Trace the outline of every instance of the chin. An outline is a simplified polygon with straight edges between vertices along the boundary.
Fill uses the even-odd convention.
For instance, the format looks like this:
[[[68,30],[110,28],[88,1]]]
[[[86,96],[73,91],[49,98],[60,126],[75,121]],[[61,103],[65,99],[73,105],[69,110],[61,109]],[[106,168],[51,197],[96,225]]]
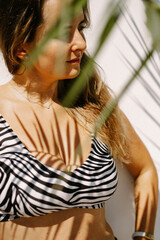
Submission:
[[[75,69],[73,70],[69,73],[68,73],[66,78],[64,79],[73,79],[79,76],[80,72],[80,69],[76,70],[78,69]]]

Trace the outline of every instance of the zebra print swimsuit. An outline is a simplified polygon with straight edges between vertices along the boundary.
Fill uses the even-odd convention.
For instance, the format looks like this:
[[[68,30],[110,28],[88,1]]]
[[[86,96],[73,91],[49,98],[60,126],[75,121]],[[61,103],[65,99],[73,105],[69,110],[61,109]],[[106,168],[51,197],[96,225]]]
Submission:
[[[0,221],[6,221],[15,219],[19,217],[24,217],[39,216],[61,210],[72,208],[100,208],[104,206],[105,201],[109,199],[116,189],[117,183],[118,182],[117,171],[114,160],[109,152],[108,148],[103,142],[99,141],[94,137],[92,137],[91,151],[85,162],[79,167],[72,171],[64,171],[56,170],[42,163],[34,157],[32,155],[24,145],[1,115],[0,116]]]

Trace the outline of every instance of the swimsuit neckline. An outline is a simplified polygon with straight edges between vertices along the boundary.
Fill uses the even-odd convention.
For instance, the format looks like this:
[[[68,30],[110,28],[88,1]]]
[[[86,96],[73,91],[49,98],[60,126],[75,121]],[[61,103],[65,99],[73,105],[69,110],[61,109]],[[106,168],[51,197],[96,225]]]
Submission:
[[[40,161],[35,157],[33,155],[28,149],[25,145],[20,139],[17,135],[13,130],[11,127],[1,114],[0,115],[0,116],[3,120],[4,121],[6,126],[10,129],[10,133],[11,131],[12,133],[15,137],[20,143],[23,148],[24,149],[25,149],[27,154],[36,162],[37,162],[48,169],[53,171],[53,170],[58,172],[67,173],[72,173],[80,169],[85,165],[87,161],[89,161],[90,156],[91,156],[93,145],[97,143],[101,145],[105,150],[105,151],[109,152],[108,146],[104,143],[96,138],[94,134],[91,134],[91,148],[88,156],[84,162],[78,167],[74,169],[71,171],[67,171],[55,169],[51,167],[46,164],[45,164]]]

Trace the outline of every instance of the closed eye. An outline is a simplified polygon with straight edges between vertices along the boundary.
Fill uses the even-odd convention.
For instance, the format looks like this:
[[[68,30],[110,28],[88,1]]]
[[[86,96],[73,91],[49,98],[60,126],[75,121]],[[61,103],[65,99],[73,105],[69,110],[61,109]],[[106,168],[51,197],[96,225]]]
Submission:
[[[73,24],[64,26],[63,30],[60,33],[58,37],[60,37],[58,38],[64,41],[70,41],[72,38],[76,26],[74,24],[72,25]],[[84,19],[78,24],[77,28],[80,33],[83,34],[83,30],[87,28],[88,26],[88,25],[85,19]]]
[[[79,31],[83,31],[84,29],[88,27],[87,22],[84,20],[79,24],[78,29]]]

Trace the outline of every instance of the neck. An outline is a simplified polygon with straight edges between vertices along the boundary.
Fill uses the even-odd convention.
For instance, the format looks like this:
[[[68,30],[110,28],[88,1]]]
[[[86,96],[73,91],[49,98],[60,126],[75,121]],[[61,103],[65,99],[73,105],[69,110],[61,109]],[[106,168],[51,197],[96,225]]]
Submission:
[[[57,92],[58,80],[55,80],[48,77],[39,76],[38,74],[33,71],[29,73],[25,73],[21,75],[16,75],[14,76],[12,84],[15,84],[17,88],[21,91],[21,93],[25,94],[25,97],[29,99],[28,100],[43,104],[52,99],[54,101],[58,100],[57,99]]]

